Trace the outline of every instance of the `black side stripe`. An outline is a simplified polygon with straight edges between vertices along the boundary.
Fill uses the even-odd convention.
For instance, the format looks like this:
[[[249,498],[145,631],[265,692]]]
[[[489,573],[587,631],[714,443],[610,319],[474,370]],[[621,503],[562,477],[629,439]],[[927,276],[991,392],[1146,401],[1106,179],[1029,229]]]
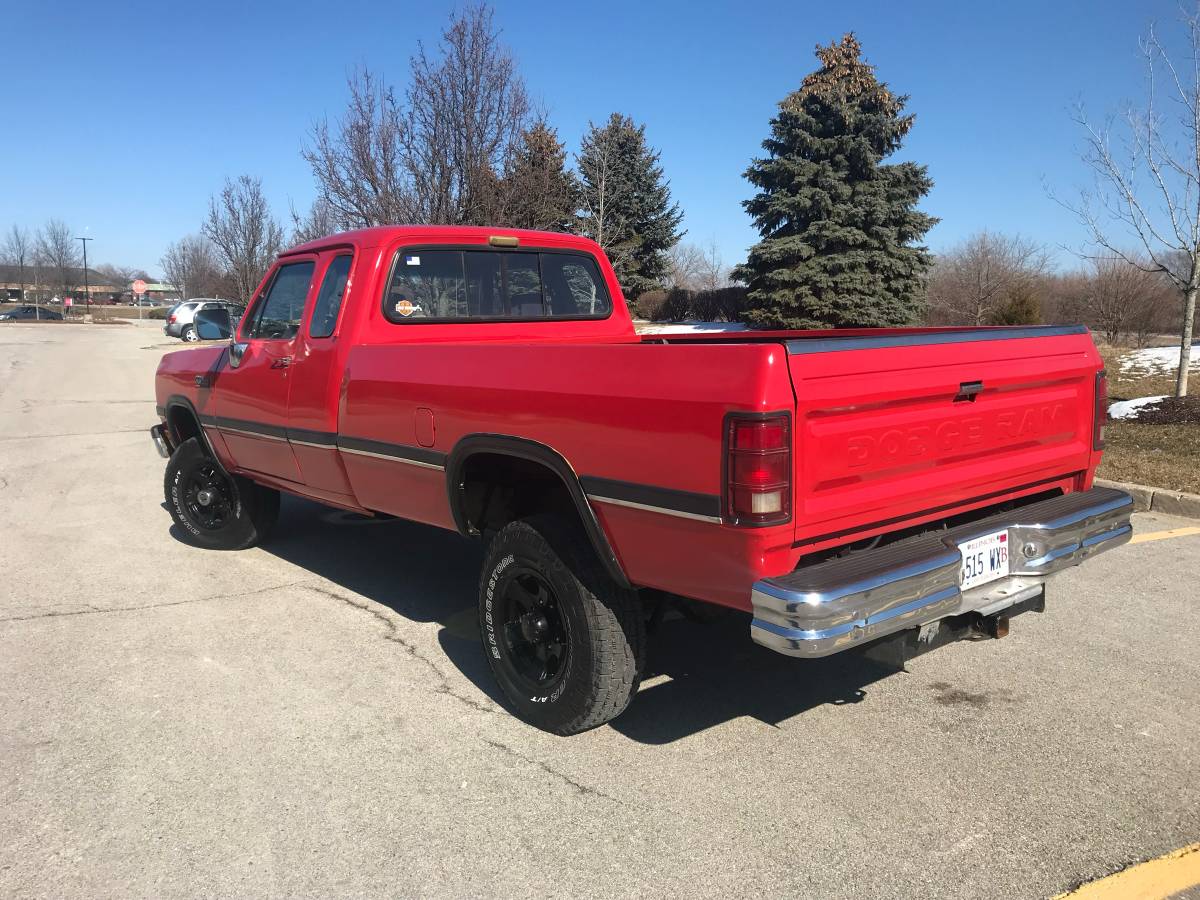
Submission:
[[[605,478],[584,475],[580,477],[581,486],[589,497],[601,501],[608,500],[618,503],[630,504],[701,519],[719,521],[721,516],[721,502],[719,496],[692,492]]]
[[[287,440],[287,429],[281,426],[248,420],[219,416],[201,416],[201,424],[210,424],[222,430],[230,430],[249,433],[279,440]]]
[[[363,455],[436,469],[445,469],[448,454],[431,449],[309,429],[291,428],[235,418],[199,414],[203,425],[281,440],[334,449],[357,455]],[[588,497],[599,502],[607,502],[712,522],[721,522],[721,501],[719,496],[679,490],[638,483],[585,475],[579,477],[580,486]]]
[[[288,441],[318,446],[332,449],[337,445],[337,433],[314,430],[288,427],[287,432]]]
[[[444,468],[447,454],[430,449],[397,444],[338,434],[336,441],[337,447],[344,451],[411,462],[431,467]]]

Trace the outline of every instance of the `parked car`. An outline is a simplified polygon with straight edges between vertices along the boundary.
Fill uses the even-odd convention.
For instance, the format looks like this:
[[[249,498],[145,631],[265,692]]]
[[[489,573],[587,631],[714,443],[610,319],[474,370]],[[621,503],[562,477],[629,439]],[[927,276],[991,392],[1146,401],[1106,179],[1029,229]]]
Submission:
[[[240,318],[244,308],[237,304],[217,299],[197,298],[179,303],[167,313],[164,326],[164,334],[171,337],[178,337],[187,342],[194,342],[200,340],[193,322],[196,313],[203,309],[225,309],[233,319]]]
[[[1131,497],[1092,484],[1103,446],[1107,386],[1100,357],[1084,326],[933,328],[636,335],[612,268],[596,243],[570,235],[479,228],[410,226],[367,229],[304,244],[279,256],[230,343],[163,355],[155,380],[158,415],[151,437],[167,462],[164,499],[187,539],[204,548],[238,549],[265,539],[278,515],[282,490],[365,515],[397,516],[485,539],[477,618],[484,652],[504,695],[521,719],[565,735],[608,722],[630,704],[642,675],[646,629],[670,597],[752,612],[751,639],[783,654],[815,658],[880,641],[903,658],[960,638],[1005,636],[1011,616],[1044,607],[1046,577],[1130,539]],[[405,550],[378,561],[402,580]],[[1066,654],[1077,637],[1068,624],[1059,639]]]
[[[24,305],[10,308],[0,307],[0,321],[35,320],[63,321],[63,317],[60,313],[46,308],[33,305]]]

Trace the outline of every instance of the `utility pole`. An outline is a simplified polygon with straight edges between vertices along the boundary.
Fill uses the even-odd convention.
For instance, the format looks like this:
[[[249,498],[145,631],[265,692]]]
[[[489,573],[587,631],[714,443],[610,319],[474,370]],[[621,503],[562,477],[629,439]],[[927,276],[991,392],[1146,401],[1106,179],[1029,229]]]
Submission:
[[[88,237],[79,237],[83,245],[83,270],[85,286],[85,322],[87,317],[90,317],[90,293],[88,279],[87,248],[87,242],[95,239]]]

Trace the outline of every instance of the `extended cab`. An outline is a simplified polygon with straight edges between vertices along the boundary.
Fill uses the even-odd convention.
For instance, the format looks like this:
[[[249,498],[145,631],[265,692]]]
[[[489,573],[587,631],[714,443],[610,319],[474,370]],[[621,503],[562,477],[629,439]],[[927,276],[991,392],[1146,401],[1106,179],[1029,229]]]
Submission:
[[[610,720],[628,705],[638,685],[651,612],[671,596],[750,611],[752,639],[781,653],[814,658],[879,640],[913,653],[968,634],[1003,635],[1013,613],[1042,607],[1047,575],[1130,539],[1130,497],[1092,484],[1103,446],[1106,380],[1088,330],[1073,326],[637,335],[608,260],[594,242],[568,235],[496,228],[376,227],[310,242],[280,255],[228,342],[164,355],[158,371],[156,445],[167,458],[165,497],[174,520],[199,546],[240,549],[266,537],[285,491],[367,515],[388,514],[486,539],[488,548],[479,588],[479,625],[485,651],[503,691],[521,718],[551,731],[570,734]],[[201,338],[212,323],[201,313],[196,322]]]

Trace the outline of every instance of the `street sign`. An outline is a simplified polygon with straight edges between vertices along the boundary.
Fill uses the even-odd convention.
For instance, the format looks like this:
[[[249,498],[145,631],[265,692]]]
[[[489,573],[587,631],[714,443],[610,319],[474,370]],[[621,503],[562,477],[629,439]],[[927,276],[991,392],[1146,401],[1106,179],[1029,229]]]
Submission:
[[[147,285],[145,281],[141,279],[138,279],[133,282],[131,286],[134,294],[141,295],[145,293]]]

